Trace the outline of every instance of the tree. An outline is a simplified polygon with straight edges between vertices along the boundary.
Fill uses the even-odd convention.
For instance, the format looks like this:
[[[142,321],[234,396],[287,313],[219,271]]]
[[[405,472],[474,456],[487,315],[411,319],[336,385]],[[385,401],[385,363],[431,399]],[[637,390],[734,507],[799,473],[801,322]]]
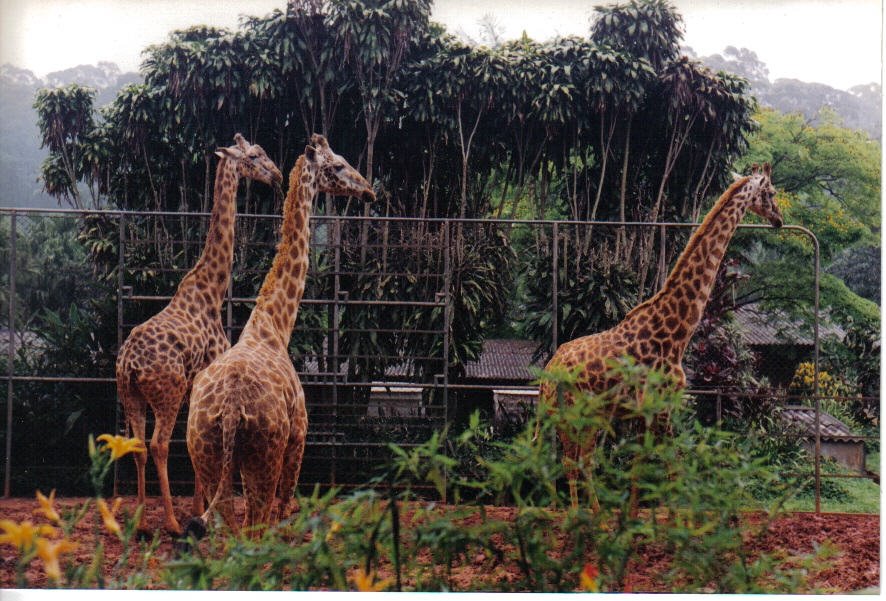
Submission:
[[[239,131],[263,145],[281,169],[299,153],[312,129],[326,131],[335,147],[354,157],[362,149],[366,174],[377,179],[386,212],[410,216],[471,218],[506,214],[581,219],[695,218],[713,186],[727,182],[729,166],[744,148],[752,123],[745,82],[678,57],[681,17],[664,0],[637,0],[599,10],[588,38],[573,37],[538,43],[526,38],[492,48],[467,47],[427,21],[431,3],[396,0],[292,0],[286,10],[244,19],[235,31],[201,26],[173,32],[165,42],[148,48],[142,70],[145,84],[129,86],[97,113],[87,104],[77,109],[86,121],[65,127],[66,145],[51,150],[45,181],[89,183],[109,206],[165,211],[206,210],[211,199],[213,148]],[[610,319],[654,285],[660,274],[648,269],[653,240],[598,229],[592,244],[591,229],[564,228],[555,242],[541,230],[533,240],[521,240],[526,252],[549,258],[555,244],[571,254],[561,266],[560,292],[579,299],[588,285],[622,293],[603,316],[592,310],[569,321],[576,330]],[[452,297],[473,288],[484,292],[464,308],[464,325],[453,345],[473,348],[493,321],[485,317],[508,303],[508,290],[497,269],[519,274],[507,249],[491,253],[494,244],[510,243],[496,232],[470,231],[460,226],[454,237]],[[137,261],[166,268],[188,262],[188,247],[177,242],[201,235],[199,227],[183,219],[152,220],[154,248],[143,247]],[[413,269],[387,250],[396,233],[385,223],[378,232],[363,224],[353,267],[362,270],[377,260],[380,270]],[[247,187],[244,212],[276,212],[280,202],[266,190]],[[251,221],[237,232],[245,240],[271,242],[274,232]],[[64,152],[87,158],[63,180],[48,167],[64,164]],[[531,289],[530,305],[551,306],[550,287]],[[63,104],[47,105],[46,138],[52,118],[64,122]],[[97,249],[111,232],[103,226],[87,228]],[[266,257],[254,250],[239,259],[261,268]],[[368,208],[348,205],[336,212],[365,215]],[[363,327],[396,316],[361,316]],[[419,293],[416,282],[397,287],[396,294]],[[433,232],[426,226],[413,240],[430,243]],[[367,252],[370,236],[377,235],[381,253]],[[640,280],[625,286],[624,273],[641,272]],[[116,265],[95,255],[108,276]],[[58,185],[56,195],[74,194],[73,187]],[[251,290],[251,275],[234,284]],[[160,275],[152,285],[162,289],[168,282]],[[375,281],[375,292],[381,294],[388,284]]]
[[[100,203],[96,189],[96,179],[95,163],[90,164],[90,159],[98,158],[92,153],[97,147],[92,137],[94,126],[93,108],[94,90],[73,84],[62,88],[39,90],[36,96],[34,106],[37,111],[38,120],[37,124],[42,134],[42,147],[48,148],[50,155],[43,164],[44,180],[44,190],[50,195],[69,201],[75,209],[87,208],[77,185],[81,180],[87,184],[93,208],[98,208]]]
[[[751,137],[748,152],[737,165],[741,168],[751,163],[768,161],[772,164],[773,184],[783,194],[782,203],[787,223],[805,225],[815,232],[821,244],[823,263],[827,264],[838,252],[855,244],[869,244],[877,239],[875,233],[880,227],[880,145],[869,139],[865,134],[842,127],[833,111],[822,111],[818,126],[798,114],[783,114],[771,109],[763,109],[755,116],[760,126],[756,134]]]
[[[837,254],[827,271],[842,280],[856,294],[872,302],[880,304],[881,296],[881,284],[880,280],[881,258],[882,254],[881,247],[877,246],[858,246],[845,249]]]
[[[373,178],[375,142],[382,124],[393,101],[393,83],[409,49],[427,29],[431,0],[333,0],[330,4],[328,17],[331,30],[335,32],[336,42],[342,44],[347,68],[357,83],[362,102],[361,110],[366,130],[366,178],[371,183]]]

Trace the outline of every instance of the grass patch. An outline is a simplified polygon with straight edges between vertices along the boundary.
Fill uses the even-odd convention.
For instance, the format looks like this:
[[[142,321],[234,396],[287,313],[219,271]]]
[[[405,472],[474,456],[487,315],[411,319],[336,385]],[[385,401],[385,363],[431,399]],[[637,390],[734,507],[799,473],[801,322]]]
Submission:
[[[854,513],[865,513],[880,514],[881,490],[880,485],[867,478],[832,478],[822,477],[822,489],[821,510],[827,512]],[[785,509],[789,511],[815,511],[814,494],[805,492],[786,503]],[[868,470],[880,473],[880,452],[869,452],[866,461],[866,466]],[[847,469],[829,462],[822,462],[822,475],[847,473]]]

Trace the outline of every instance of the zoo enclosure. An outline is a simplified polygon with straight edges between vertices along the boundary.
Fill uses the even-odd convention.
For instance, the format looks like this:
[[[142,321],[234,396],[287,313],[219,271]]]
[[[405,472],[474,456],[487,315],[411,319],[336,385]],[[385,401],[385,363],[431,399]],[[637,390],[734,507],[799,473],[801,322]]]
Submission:
[[[687,235],[698,224],[384,218],[317,215],[312,218],[311,262],[307,284],[290,350],[306,391],[311,426],[301,479],[302,486],[363,483],[370,467],[385,459],[388,441],[408,446],[423,442],[431,433],[471,408],[471,393],[489,394],[503,384],[468,380],[453,365],[453,329],[459,327],[458,302],[452,291],[471,264],[466,255],[493,252],[497,244],[523,239],[543,250],[542,267],[534,274],[551,282],[550,339],[538,341],[543,361],[558,344],[563,265],[574,259],[568,245],[596,234],[603,240],[620,228],[656,233],[652,251],[657,253],[659,280],[682,249]],[[88,397],[105,422],[88,424],[89,432],[126,431],[114,390],[113,363],[106,361],[100,373],[23,373],[17,367],[17,352],[29,344],[27,324],[16,324],[20,236],[44,221],[73,220],[82,242],[109,267],[114,280],[104,285],[114,300],[116,316],[115,352],[132,327],[156,313],[169,299],[182,274],[190,269],[202,249],[208,214],[0,209],[0,231],[7,231],[6,336],[6,371],[4,494],[9,496],[15,470],[24,474],[67,469],[57,458],[45,457],[40,465],[16,465],[15,456],[16,425],[17,406],[39,411],[27,387],[41,383],[54,387],[55,394]],[[227,334],[235,341],[273,254],[280,215],[238,215],[233,277],[222,314]],[[787,226],[776,233],[767,226],[742,224],[741,233],[756,236],[801,236],[813,246],[814,317],[813,336],[814,391],[818,391],[819,316],[817,239],[803,227]],[[181,422],[174,433],[170,461],[170,477],[179,490],[192,483]],[[719,418],[721,398],[730,391],[694,390],[689,392],[711,403]],[[815,449],[821,448],[820,399],[815,393]],[[131,489],[133,469],[123,464],[115,482]],[[515,253],[509,264],[515,273],[526,273],[527,259]],[[815,452],[816,510],[820,509],[820,464]],[[509,391],[533,391],[526,383],[506,385]],[[93,239],[82,236],[92,227]]]

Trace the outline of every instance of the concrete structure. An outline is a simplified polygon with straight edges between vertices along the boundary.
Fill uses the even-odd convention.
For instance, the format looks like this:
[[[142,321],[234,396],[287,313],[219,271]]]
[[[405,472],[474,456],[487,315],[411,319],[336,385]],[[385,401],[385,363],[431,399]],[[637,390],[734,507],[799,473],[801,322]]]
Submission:
[[[819,418],[820,428],[821,456],[833,459],[847,468],[861,474],[866,474],[866,452],[863,438],[855,435],[851,431],[843,422],[822,411]],[[781,410],[780,417],[785,423],[798,429],[802,436],[802,445],[810,454],[814,456],[815,442],[815,408],[804,406],[786,406]]]

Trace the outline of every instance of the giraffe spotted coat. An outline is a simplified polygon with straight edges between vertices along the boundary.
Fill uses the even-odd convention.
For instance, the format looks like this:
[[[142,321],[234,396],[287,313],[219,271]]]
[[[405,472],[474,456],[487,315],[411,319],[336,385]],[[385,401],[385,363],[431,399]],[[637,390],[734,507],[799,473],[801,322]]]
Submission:
[[[259,145],[251,145],[237,133],[234,146],[217,150],[219,161],[215,178],[214,201],[207,237],[200,258],[180,282],[172,299],[160,312],[132,330],[120,349],[116,361],[116,379],[118,396],[124,410],[125,419],[133,435],[145,441],[147,407],[151,407],[155,422],[150,448],[157,470],[165,513],[165,529],[176,534],[182,532],[173,511],[167,468],[169,443],[178,413],[196,374],[229,347],[221,322],[221,306],[229,284],[232,261],[236,195],[239,179],[243,177],[271,184],[280,184],[283,176]],[[147,452],[135,454],[138,502],[144,505]],[[194,508],[198,510],[201,496],[197,491]]]
[[[630,311],[621,322],[609,330],[575,339],[560,346],[548,363],[547,369],[558,367],[570,371],[577,370],[576,386],[579,390],[591,393],[600,393],[612,387],[614,383],[608,373],[607,360],[630,356],[639,363],[671,375],[679,388],[685,387],[686,380],[682,365],[683,355],[703,313],[729,242],[746,212],[750,211],[768,219],[774,227],[781,227],[783,219],[774,199],[775,191],[771,183],[771,169],[767,163],[761,170],[755,165],[751,175],[737,179],[718,200],[691,238],[659,292]],[[581,441],[569,440],[562,432],[560,437],[567,466],[572,502],[577,503],[576,480],[578,476],[577,464],[595,448],[597,432],[586,432]],[[557,398],[556,389],[549,381],[540,385],[539,398],[543,406],[554,407]],[[570,404],[575,401],[568,392],[563,399]]]
[[[187,434],[188,448],[198,481],[209,503],[205,512],[189,521],[185,530],[198,537],[202,536],[213,511],[217,510],[231,529],[237,531],[233,511],[233,477],[236,470],[240,473],[247,505],[244,525],[258,535],[259,529],[290,512],[289,506],[299,475],[307,431],[307,415],[303,389],[288,353],[288,345],[305,285],[309,253],[309,218],[313,198],[318,192],[375,198],[367,181],[341,157],[332,151],[324,137],[315,134],[290,173],[290,185],[285,203],[281,237],[273,264],[265,279],[251,315],[237,343],[197,375],[191,395]]]

